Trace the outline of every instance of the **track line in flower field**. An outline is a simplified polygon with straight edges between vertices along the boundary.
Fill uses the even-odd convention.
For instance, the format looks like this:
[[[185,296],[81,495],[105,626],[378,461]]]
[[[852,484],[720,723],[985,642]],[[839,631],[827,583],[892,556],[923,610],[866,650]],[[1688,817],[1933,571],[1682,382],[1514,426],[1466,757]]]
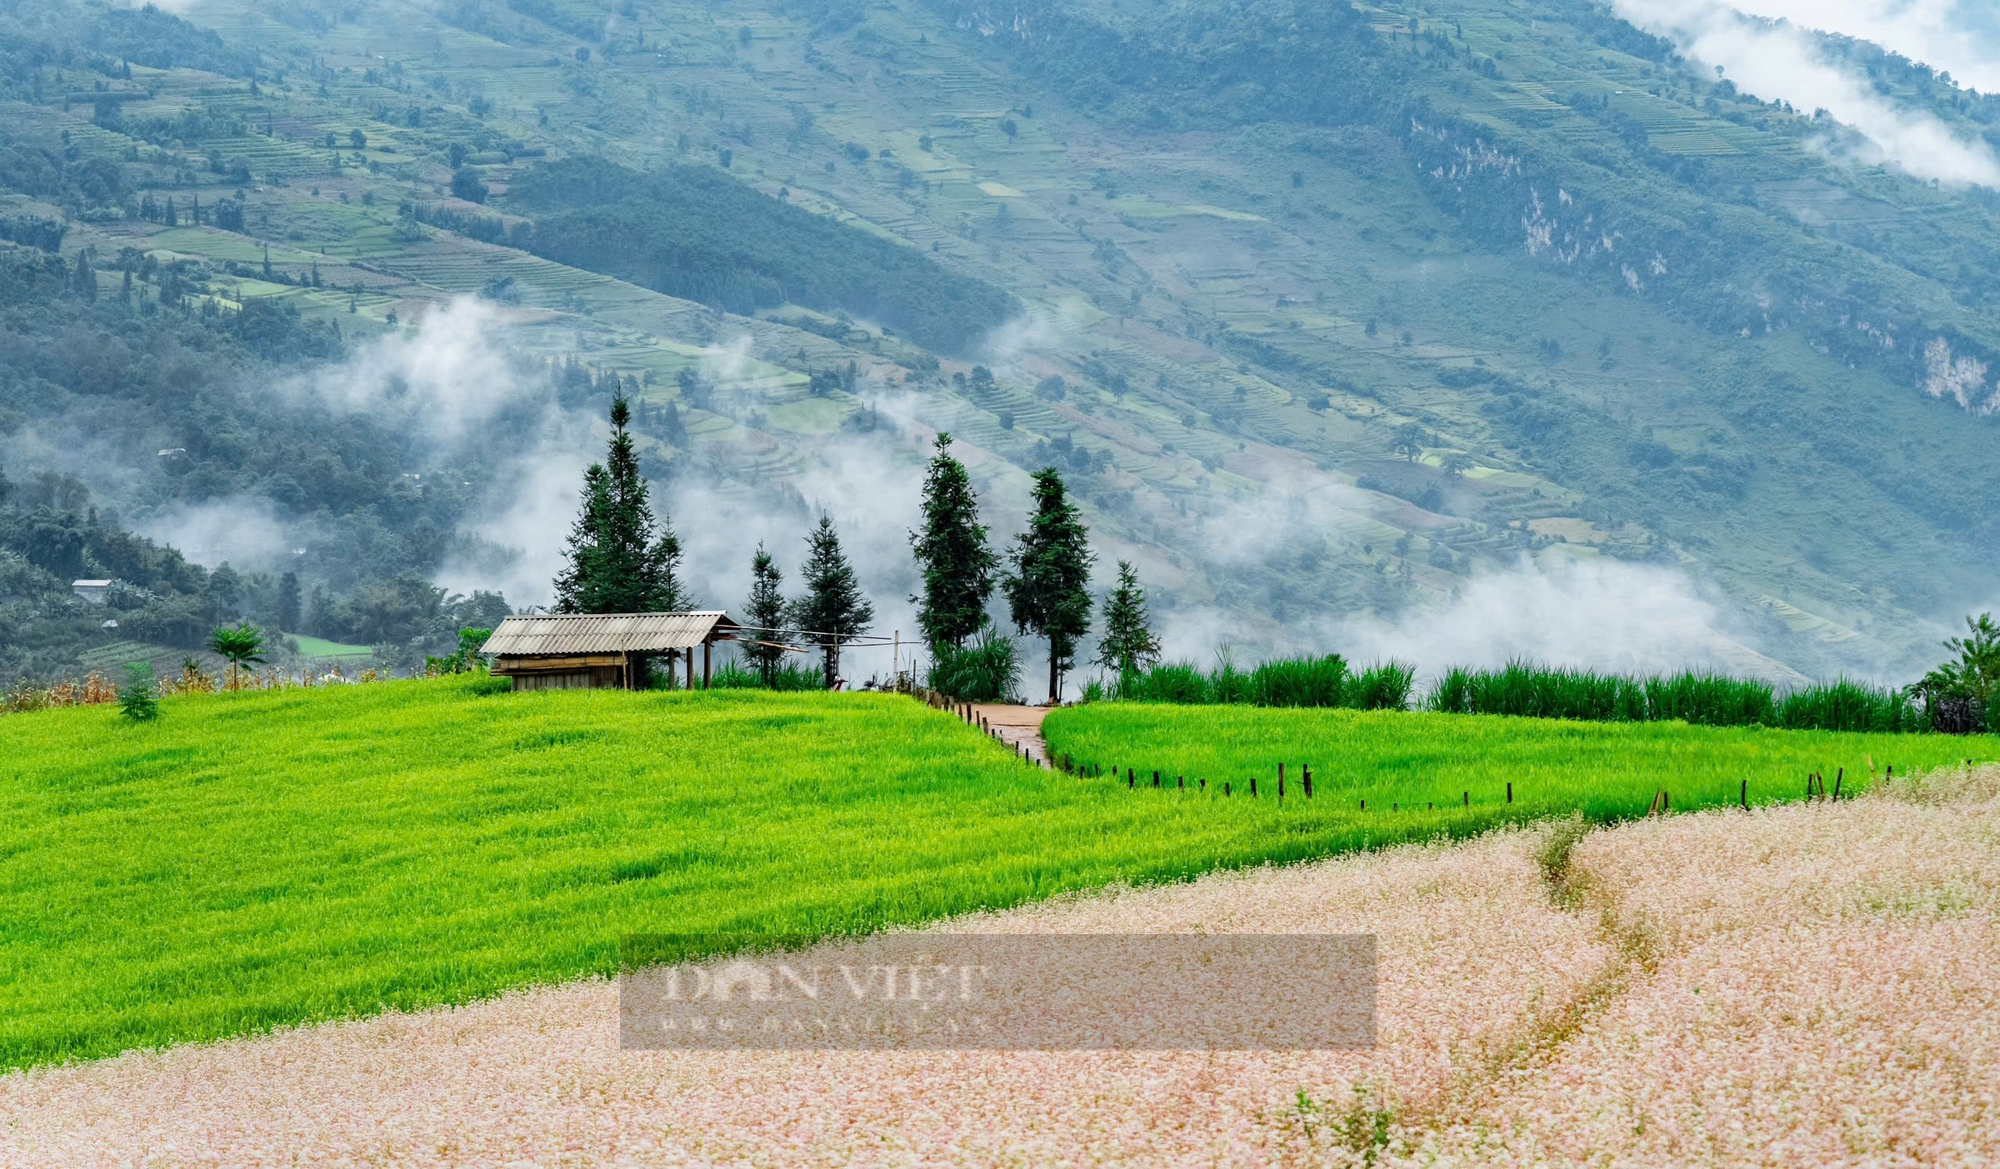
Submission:
[[[1649,820],[1584,838],[1571,855],[1582,911],[1598,914],[1636,957],[1630,986],[1550,1052],[1546,1060],[1406,1150],[1414,1159],[1443,1164],[2000,1164],[2000,768],[1940,776],[1859,801]]]

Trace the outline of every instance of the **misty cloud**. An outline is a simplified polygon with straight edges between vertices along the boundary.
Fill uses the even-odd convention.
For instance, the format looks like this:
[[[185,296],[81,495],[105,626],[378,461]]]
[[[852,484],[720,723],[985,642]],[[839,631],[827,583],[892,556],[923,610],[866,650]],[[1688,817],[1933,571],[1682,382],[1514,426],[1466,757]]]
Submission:
[[[1687,574],[1670,568],[1595,560],[1539,565],[1524,559],[1515,569],[1476,576],[1465,585],[1458,599],[1441,607],[1416,609],[1391,621],[1358,622],[1344,629],[1344,642],[1361,661],[1386,656],[1415,663],[1424,677],[1451,665],[1498,666],[1515,659],[1622,672],[1710,669],[1775,678],[1798,678],[1791,670],[1753,650],[1731,632],[1732,621],[1717,604],[1703,597]]]
[[[227,499],[198,503],[175,503],[134,520],[133,527],[139,534],[174,547],[192,562],[213,566],[226,562],[240,571],[263,571],[279,568],[290,559],[295,530],[279,518],[273,505],[264,499]]]
[[[2000,187],[2000,160],[1984,143],[1960,138],[1942,121],[1928,112],[1899,108],[1875,91],[1864,76],[1825,59],[1814,39],[1799,27],[1748,19],[1736,8],[1715,0],[1613,0],[1617,13],[1636,24],[1674,41],[1687,56],[1705,66],[1721,66],[1739,88],[1767,100],[1784,100],[1805,113],[1822,109],[1863,136],[1872,148],[1859,162],[1891,164],[1919,178]],[[1742,7],[1766,16],[1761,10],[1791,8],[1796,0],[1749,0]],[[1887,6],[1847,0],[1846,11]]]
[[[1986,0],[1739,0],[1732,6],[1744,13],[1871,42],[1949,74],[1959,83],[1989,93],[2000,91],[2000,10]]]
[[[1450,666],[1497,667],[1515,659],[1620,672],[1657,672],[1710,669],[1793,682],[1802,676],[1754,649],[1722,606],[1704,596],[1694,580],[1680,570],[1606,560],[1565,561],[1543,566],[1524,557],[1513,568],[1475,575],[1452,601],[1414,607],[1389,619],[1298,621],[1295,642],[1283,648],[1284,654],[1339,653],[1357,665],[1390,658],[1414,664],[1423,683]],[[1240,639],[1245,632],[1229,614],[1202,609],[1168,612],[1162,634],[1169,658],[1210,664],[1220,646]],[[1255,655],[1238,655],[1238,665],[1255,665]]]
[[[334,408],[350,412],[387,410],[411,416],[436,443],[447,444],[465,439],[503,410],[528,397],[540,397],[547,386],[539,377],[525,377],[511,354],[503,312],[491,304],[463,296],[424,314],[412,330],[387,335],[361,348],[344,364],[315,374],[298,385]]]

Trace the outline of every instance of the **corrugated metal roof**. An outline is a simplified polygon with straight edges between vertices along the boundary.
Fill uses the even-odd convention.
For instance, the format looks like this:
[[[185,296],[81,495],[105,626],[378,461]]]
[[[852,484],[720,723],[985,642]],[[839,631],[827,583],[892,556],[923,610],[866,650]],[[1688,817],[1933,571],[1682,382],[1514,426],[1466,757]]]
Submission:
[[[545,615],[509,616],[500,623],[482,649],[483,654],[507,657],[618,653],[650,653],[698,646],[715,634],[725,634],[740,627],[722,611],[585,615]]]

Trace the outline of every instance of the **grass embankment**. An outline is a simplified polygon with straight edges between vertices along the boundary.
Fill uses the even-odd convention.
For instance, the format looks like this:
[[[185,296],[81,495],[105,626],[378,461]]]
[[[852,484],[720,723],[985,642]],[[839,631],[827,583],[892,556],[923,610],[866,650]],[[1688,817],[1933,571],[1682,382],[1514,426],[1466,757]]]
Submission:
[[[472,999],[504,988],[615,970],[618,938],[628,932],[762,931],[816,934],[866,930],[1124,880],[1168,880],[1218,867],[1321,856],[1362,842],[1334,807],[1141,802],[1122,789],[1030,768],[961,722],[897,696],[737,692],[484,694],[481,679],[454,679],[163,700],[159,723],[129,726],[108,706],[57,710],[0,720],[0,940],[0,1067],[101,1055],[130,1047],[208,1039],[293,1022]]]
[[[1738,802],[1745,780],[1752,805],[1803,798],[1807,772],[1822,772],[1829,793],[1840,776],[1843,795],[1866,789],[1870,771],[1892,766],[1901,774],[1972,760],[2000,760],[2000,740],[1992,736],[1901,735],[1689,726],[1679,722],[1598,723],[1488,715],[1107,703],[1051,712],[1042,729],[1054,757],[1070,756],[1077,766],[1110,769],[1135,769],[1143,787],[1159,769],[1169,806],[1219,801],[1226,780],[1240,804],[1255,776],[1261,803],[1273,800],[1278,763],[1287,763],[1287,812],[1301,802],[1300,766],[1314,770],[1314,811],[1327,813],[1318,823],[1360,847],[1435,833],[1468,834],[1505,820],[1581,811],[1590,819],[1607,821],[1644,814],[1662,788],[1676,811]],[[1185,775],[1189,792],[1175,787]]]

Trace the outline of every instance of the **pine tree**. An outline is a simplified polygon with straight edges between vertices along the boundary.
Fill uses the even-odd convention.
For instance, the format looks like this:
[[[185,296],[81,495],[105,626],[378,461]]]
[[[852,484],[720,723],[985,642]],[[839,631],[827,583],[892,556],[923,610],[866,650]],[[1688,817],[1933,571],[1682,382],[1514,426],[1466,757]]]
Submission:
[[[118,694],[123,717],[134,722],[145,722],[157,718],[159,711],[157,682],[151,664],[145,661],[127,664],[127,681]]]
[[[780,590],[783,575],[760,541],[753,557],[753,583],[746,609],[746,619],[757,640],[745,645],[744,655],[761,676],[766,686],[772,685],[785,653],[783,635],[780,629],[785,620],[787,606]]]
[[[301,631],[302,603],[299,579],[295,572],[287,572],[281,575],[278,587],[277,607],[278,629],[282,632],[297,632]]]
[[[873,618],[873,608],[860,591],[857,579],[840,546],[838,536],[829,517],[822,515],[817,528],[807,537],[809,552],[802,573],[807,591],[792,606],[794,625],[813,634],[807,640],[823,648],[826,685],[831,690],[839,679],[839,657],[841,644],[866,631]]]
[[[1050,704],[1060,701],[1061,675],[1073,664],[1078,641],[1089,630],[1091,602],[1087,589],[1093,558],[1078,508],[1068,499],[1060,473],[1052,466],[1033,474],[1035,511],[1030,517],[1029,530],[1019,535],[1010,557],[1014,569],[1001,586],[1008,597],[1013,621],[1019,631],[1048,638],[1050,645]]]
[[[922,492],[923,531],[910,534],[922,575],[922,596],[910,598],[918,604],[917,623],[930,644],[958,648],[987,621],[986,607],[995,586],[994,575],[999,560],[988,545],[986,527],[978,523],[977,501],[966,467],[948,453],[952,440],[948,433],[940,433]]]
[[[648,486],[639,472],[629,427],[629,403],[621,396],[614,399],[610,417],[614,429],[606,464],[593,464],[586,472],[582,509],[569,538],[565,565],[555,580],[557,613],[616,613],[673,611],[686,608],[691,601],[679,577],[681,546],[670,525],[654,518],[648,499]]]
[[[1099,646],[1096,664],[1120,674],[1156,665],[1161,655],[1160,643],[1150,629],[1150,620],[1144,591],[1138,586],[1134,570],[1128,561],[1119,560],[1117,586],[1106,596],[1103,607],[1104,634]]]
[[[75,291],[80,298],[88,302],[95,302],[97,298],[97,282],[95,272],[90,260],[89,248],[76,254],[72,285]]]

